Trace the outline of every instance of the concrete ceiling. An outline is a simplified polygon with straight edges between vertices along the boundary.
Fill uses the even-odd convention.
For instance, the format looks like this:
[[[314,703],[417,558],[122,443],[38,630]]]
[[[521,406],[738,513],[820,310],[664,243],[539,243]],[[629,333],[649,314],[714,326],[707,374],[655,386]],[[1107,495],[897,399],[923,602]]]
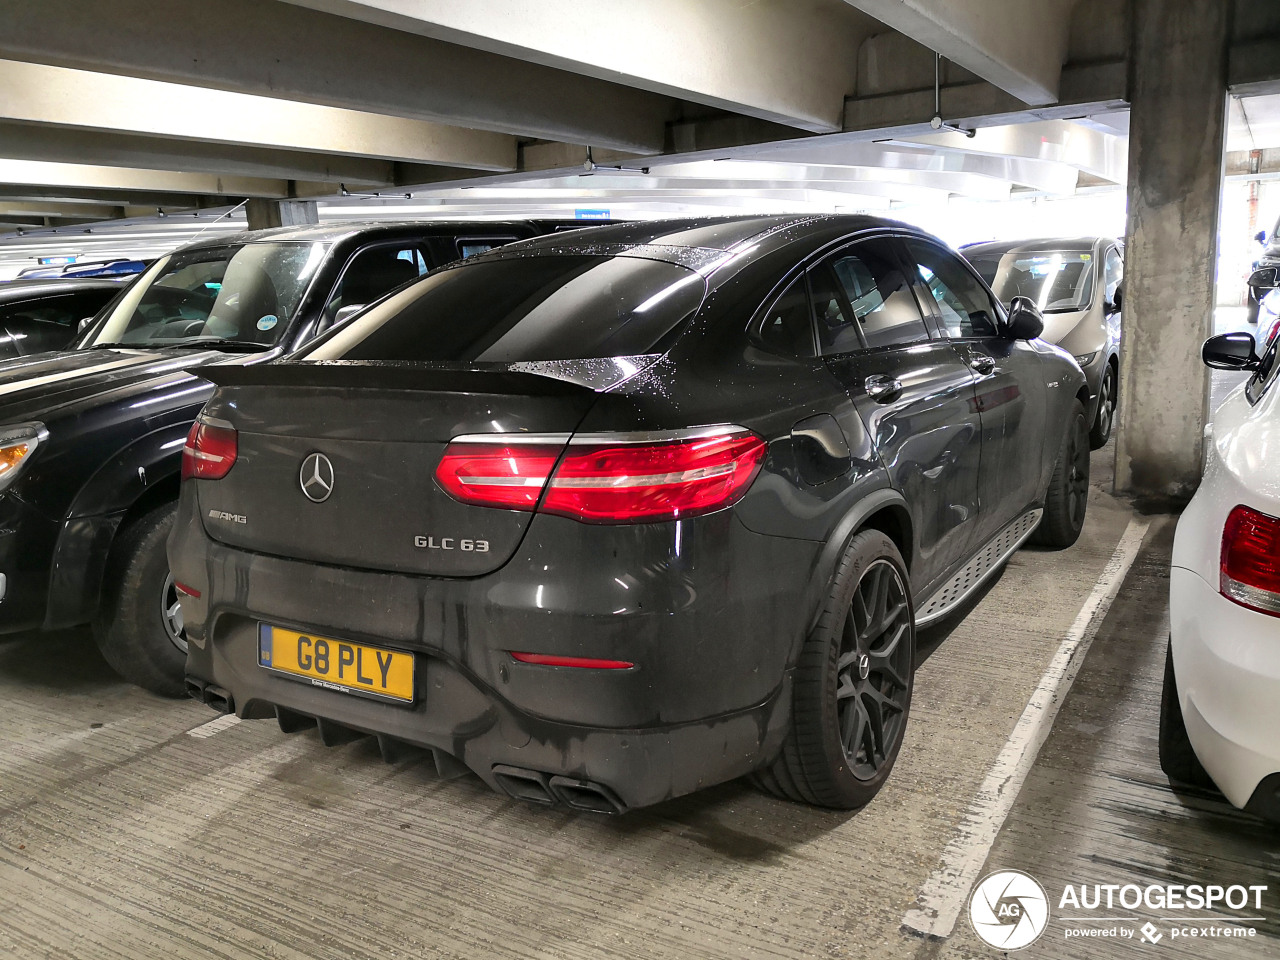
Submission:
[[[754,202],[771,209],[867,209],[955,197],[993,199],[1029,193],[1056,195],[1125,179],[1127,0],[699,0],[216,0],[96,0],[90,14],[82,0],[7,0],[0,8],[0,232],[156,215],[156,210],[225,210],[248,198],[397,197],[467,211],[566,209],[577,201],[655,209],[731,209]],[[1267,47],[1244,35],[1232,69],[1251,92],[1265,92]],[[932,130],[937,69],[941,116],[975,137]]]

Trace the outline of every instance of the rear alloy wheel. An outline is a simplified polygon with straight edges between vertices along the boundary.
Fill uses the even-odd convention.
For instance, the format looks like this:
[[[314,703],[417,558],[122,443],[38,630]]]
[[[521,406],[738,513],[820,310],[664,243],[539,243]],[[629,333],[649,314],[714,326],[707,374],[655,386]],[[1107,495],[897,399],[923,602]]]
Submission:
[[[870,802],[887,779],[900,750],[908,721],[913,685],[915,646],[914,613],[905,566],[895,544],[879,530],[860,532],[847,548],[817,626],[804,645],[795,674],[792,725],[778,760],[755,778],[760,786],[784,798],[838,809],[856,809]]]
[[[1108,362],[1099,391],[1097,411],[1090,432],[1089,440],[1092,449],[1098,449],[1104,446],[1110,438],[1113,427],[1117,392],[1117,380],[1115,368]]]
[[[93,626],[94,639],[108,664],[125,679],[155,693],[171,697],[183,697],[187,644],[184,634],[181,609],[164,547],[174,522],[176,504],[164,504],[133,521],[118,534],[110,555],[101,608]]]
[[[1046,494],[1043,517],[1032,537],[1032,542],[1059,549],[1069,547],[1076,542],[1084,525],[1089,491],[1090,461],[1089,431],[1084,407],[1079,400],[1074,400],[1070,420]]]
[[[1195,754],[1187,733],[1177,690],[1171,646],[1167,650],[1161,701],[1158,741],[1160,765],[1166,776],[1174,783],[1204,788],[1215,789],[1215,785]]]

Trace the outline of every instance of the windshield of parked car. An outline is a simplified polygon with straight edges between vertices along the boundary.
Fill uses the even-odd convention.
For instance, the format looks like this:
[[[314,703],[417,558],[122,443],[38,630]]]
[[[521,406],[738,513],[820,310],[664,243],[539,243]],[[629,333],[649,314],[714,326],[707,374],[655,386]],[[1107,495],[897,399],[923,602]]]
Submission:
[[[1075,312],[1086,310],[1091,306],[1094,290],[1094,270],[1092,254],[1087,252],[1046,252],[1031,253],[1008,253],[998,257],[972,256],[970,262],[991,287],[1001,301],[1007,305],[1016,296],[1029,297],[1045,313]]]
[[[95,326],[79,346],[86,348],[110,346],[163,347],[186,345],[224,345],[265,348],[274,344],[294,314],[311,279],[325,257],[328,244],[305,242],[254,242],[179,251],[157,260]]]
[[[504,362],[609,357],[648,353],[698,308],[706,291],[702,275],[672,263],[627,256],[568,254],[473,260],[439,271],[396,293],[298,355],[307,360],[435,361],[481,361]]]

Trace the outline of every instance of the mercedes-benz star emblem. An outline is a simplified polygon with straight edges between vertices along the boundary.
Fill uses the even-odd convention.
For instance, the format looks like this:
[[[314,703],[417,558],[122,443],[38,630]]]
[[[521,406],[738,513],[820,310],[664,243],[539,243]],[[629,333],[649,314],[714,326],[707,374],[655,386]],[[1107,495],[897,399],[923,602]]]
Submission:
[[[328,499],[332,492],[334,484],[334,469],[329,459],[321,453],[312,453],[303,460],[300,470],[299,480],[302,491],[312,502],[320,503]]]

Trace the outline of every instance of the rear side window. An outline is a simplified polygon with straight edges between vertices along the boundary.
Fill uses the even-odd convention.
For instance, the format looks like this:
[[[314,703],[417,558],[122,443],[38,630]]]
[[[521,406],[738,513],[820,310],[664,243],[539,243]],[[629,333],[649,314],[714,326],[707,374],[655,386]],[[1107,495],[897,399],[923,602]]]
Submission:
[[[813,287],[830,284],[834,296],[824,317],[821,298],[815,293],[819,317],[819,337],[824,353],[845,353],[859,348],[858,336],[870,348],[907,344],[927,340],[928,334],[906,276],[891,247],[883,241],[870,240],[859,243],[836,254],[813,271]],[[838,302],[842,307],[836,311],[833,305]]]
[[[997,335],[996,314],[992,298],[986,289],[955,255],[935,245],[908,239],[906,245],[909,255],[916,265],[920,279],[934,303],[940,320],[950,338],[988,337]]]
[[[432,274],[353,320],[299,355],[312,360],[433,361],[485,361],[502,362],[603,357],[645,353],[698,309],[705,293],[705,281],[698,273],[670,263],[623,256],[557,255],[471,261]]]
[[[806,285],[806,277],[802,273],[773,303],[767,311],[759,329],[759,338],[763,344],[772,350],[788,355],[807,358],[814,355],[810,302]]]

